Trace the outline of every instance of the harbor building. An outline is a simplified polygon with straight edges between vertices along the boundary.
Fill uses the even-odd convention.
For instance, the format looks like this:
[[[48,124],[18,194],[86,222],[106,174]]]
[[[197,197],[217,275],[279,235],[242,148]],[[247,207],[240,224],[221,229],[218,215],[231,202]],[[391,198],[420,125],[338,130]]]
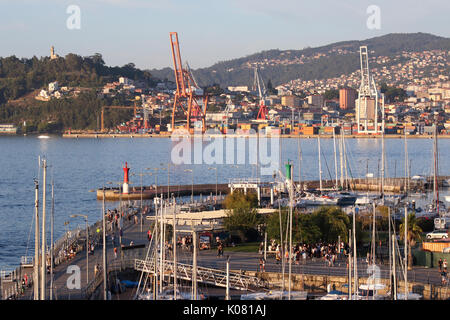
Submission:
[[[339,90],[339,105],[340,109],[345,110],[354,110],[355,108],[355,102],[357,94],[356,90],[352,88],[343,88]]]

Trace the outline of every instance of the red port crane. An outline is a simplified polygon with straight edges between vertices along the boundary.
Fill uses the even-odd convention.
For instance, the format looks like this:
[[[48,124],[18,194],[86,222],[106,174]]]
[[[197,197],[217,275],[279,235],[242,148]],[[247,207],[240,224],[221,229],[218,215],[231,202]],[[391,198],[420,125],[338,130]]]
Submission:
[[[198,121],[202,121],[202,133],[204,133],[206,129],[205,117],[208,100],[208,95],[196,93],[200,90],[188,68],[183,68],[177,32],[170,32],[170,38],[174,68],[175,79],[177,88],[174,99],[172,114],[172,130],[175,130],[175,118],[177,111],[181,110],[186,118],[186,128],[189,132],[193,132],[193,124]]]
[[[254,90],[258,90],[259,104],[259,109],[257,117],[257,120],[267,120],[268,114],[268,110],[266,105],[265,104],[266,89],[262,80],[258,72],[257,66],[256,68],[255,66],[254,73]]]

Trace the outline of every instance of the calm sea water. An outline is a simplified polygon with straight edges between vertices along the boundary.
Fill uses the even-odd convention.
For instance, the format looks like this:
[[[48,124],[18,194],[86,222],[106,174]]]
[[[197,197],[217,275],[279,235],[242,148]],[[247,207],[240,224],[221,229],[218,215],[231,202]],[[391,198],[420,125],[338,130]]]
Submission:
[[[70,229],[84,225],[83,221],[69,218],[71,214],[88,214],[90,224],[101,219],[101,201],[96,201],[96,193],[90,191],[101,187],[109,182],[120,182],[123,178],[123,164],[127,161],[132,173],[151,172],[144,168],[167,167],[174,143],[167,138],[144,139],[140,138],[92,139],[69,139],[53,136],[49,139],[39,139],[35,136],[18,136],[10,137],[0,136],[0,269],[16,267],[19,263],[22,255],[33,255],[34,245],[34,228],[33,224],[34,206],[34,179],[39,175],[38,156],[45,156],[48,162],[47,212],[49,217],[51,192],[50,182],[54,180],[55,194],[55,240],[65,232],[64,221],[70,221]],[[178,184],[192,184],[192,174],[185,169],[194,169],[194,183],[216,183],[216,171],[208,168],[217,167],[218,183],[226,183],[231,178],[257,177],[256,166],[248,164],[248,147],[242,149],[236,148],[235,153],[246,154],[246,164],[234,165],[221,164],[171,165],[170,170],[170,184],[174,186]],[[381,139],[347,139],[346,146],[352,177],[364,177],[367,171],[378,176],[381,154]],[[411,168],[411,175],[431,175],[432,171],[433,139],[408,139],[408,151]],[[403,176],[405,171],[404,139],[386,139],[386,176],[393,177]],[[319,180],[317,139],[301,139],[302,160],[301,165],[302,180]],[[298,179],[298,139],[281,139],[281,159],[274,159],[278,165],[292,159],[294,166],[294,179]],[[334,178],[334,148],[332,139],[321,139],[323,179]],[[450,176],[450,139],[439,139],[440,163],[439,174]],[[167,185],[167,170],[152,171],[157,175],[158,184]],[[155,184],[155,176],[145,175],[143,185]],[[131,176],[133,186],[140,187],[140,176]],[[269,181],[270,176],[259,176]],[[113,203],[107,205],[113,207]]]

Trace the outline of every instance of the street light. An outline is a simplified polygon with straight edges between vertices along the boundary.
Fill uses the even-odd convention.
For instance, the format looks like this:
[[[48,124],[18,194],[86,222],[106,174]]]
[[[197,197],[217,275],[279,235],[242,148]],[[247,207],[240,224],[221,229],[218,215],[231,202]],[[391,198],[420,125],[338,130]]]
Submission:
[[[194,202],[193,199],[193,194],[194,190],[193,192],[194,178],[194,173],[193,169],[186,169],[183,171],[187,172],[191,172],[192,174],[192,178],[191,193],[191,200],[192,204]]]
[[[164,168],[145,168],[148,170],[154,170],[156,171],[155,176],[156,193],[156,197],[158,195],[158,191],[157,186],[158,188],[157,176],[157,172],[160,170],[166,169]]]
[[[168,162],[167,165],[168,177],[167,194],[167,198],[170,199],[170,162]],[[158,169],[162,170],[166,170],[166,168],[162,168],[164,167]],[[165,164],[161,163],[159,164],[162,166]]]
[[[218,168],[216,167],[209,167],[208,170],[215,170],[216,176],[216,184],[215,188],[216,198],[215,202],[217,201],[218,191],[218,187],[217,189],[218,183]]]
[[[70,216],[71,218],[82,217],[85,219],[86,227],[86,261],[87,265],[86,274],[86,282],[89,283],[89,278],[88,274],[89,268],[89,261],[88,257],[89,251],[89,239],[88,220],[88,216],[86,215],[78,214],[74,214]]]
[[[140,210],[140,228],[141,226],[140,231],[142,233],[143,215],[143,176],[146,175],[152,175],[152,173],[143,173],[141,169],[141,173],[137,174],[138,173],[133,173],[129,176],[136,176],[136,175],[140,176],[141,188],[140,187],[141,191]]]

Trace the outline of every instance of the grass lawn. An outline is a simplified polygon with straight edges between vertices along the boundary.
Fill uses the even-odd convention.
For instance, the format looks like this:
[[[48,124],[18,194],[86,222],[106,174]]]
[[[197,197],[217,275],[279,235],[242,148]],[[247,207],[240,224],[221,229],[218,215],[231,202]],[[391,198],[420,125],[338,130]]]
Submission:
[[[228,251],[229,252],[252,252],[257,253],[258,251],[259,246],[260,242],[252,242],[248,243],[236,244],[235,247],[224,247],[224,252]]]

